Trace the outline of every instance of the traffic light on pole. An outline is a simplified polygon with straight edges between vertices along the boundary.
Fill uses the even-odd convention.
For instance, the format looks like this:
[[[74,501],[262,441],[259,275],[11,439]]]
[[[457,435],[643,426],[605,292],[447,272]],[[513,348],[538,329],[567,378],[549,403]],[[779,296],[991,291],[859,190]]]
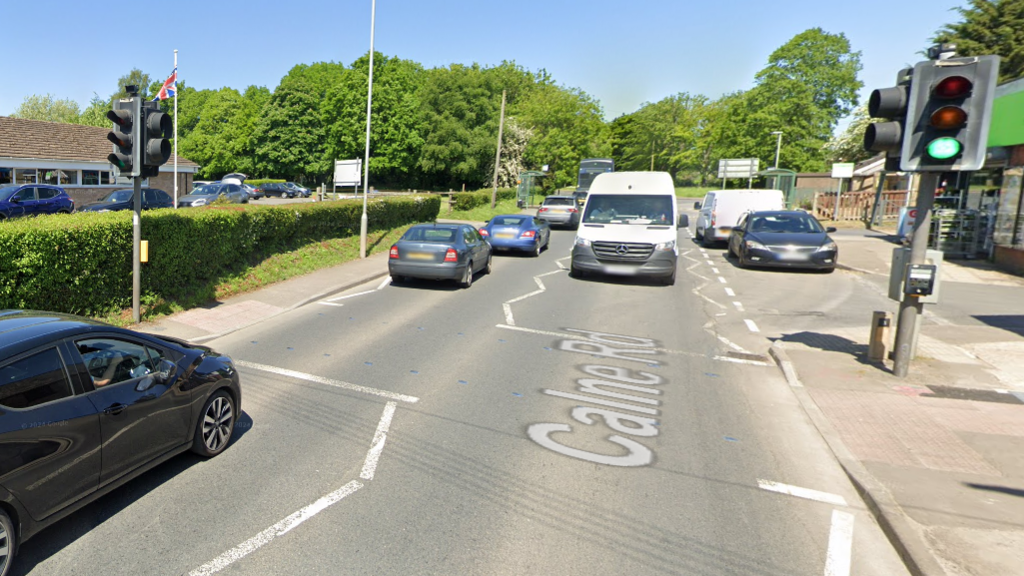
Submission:
[[[113,167],[116,176],[122,175],[134,177],[139,175],[140,162],[138,145],[140,125],[139,118],[140,99],[136,96],[128,99],[122,99],[114,102],[112,110],[108,111],[106,117],[113,122],[113,130],[107,134],[107,139],[113,143],[113,151],[107,158]]]
[[[982,56],[976,57],[924,61],[914,67],[914,85],[910,93],[907,133],[903,143],[901,168],[906,171],[967,171],[981,169],[985,160],[992,107],[999,67],[999,56]]]
[[[172,146],[169,140],[173,135],[173,122],[170,116],[160,110],[158,102],[154,101],[144,103],[142,111],[143,115],[141,144],[142,148],[142,175],[146,177],[154,177],[158,175],[159,167],[169,161]]]
[[[912,80],[913,69],[907,68],[900,71],[897,77],[897,86],[874,90],[870,95],[868,109],[869,117],[885,119],[890,121],[869,124],[866,129],[864,139],[864,148],[868,151],[886,153],[886,171],[899,171],[899,158],[906,130],[905,126]]]

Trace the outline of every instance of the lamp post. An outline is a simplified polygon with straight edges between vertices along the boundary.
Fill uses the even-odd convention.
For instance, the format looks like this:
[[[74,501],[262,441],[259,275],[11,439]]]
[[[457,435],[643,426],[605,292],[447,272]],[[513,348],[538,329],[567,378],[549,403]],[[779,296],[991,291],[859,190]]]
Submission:
[[[774,168],[778,170],[779,164],[781,146],[781,142],[783,133],[782,131],[774,131],[770,133],[773,135],[777,135],[777,148],[775,158]]]
[[[368,91],[367,110],[366,137],[365,148],[363,209],[361,217],[360,240],[360,258],[366,259],[367,235],[368,222],[367,209],[367,196],[369,185],[368,176],[369,170],[370,136],[372,95],[374,48],[375,6],[375,0],[372,0],[371,9],[371,24],[370,47]]]

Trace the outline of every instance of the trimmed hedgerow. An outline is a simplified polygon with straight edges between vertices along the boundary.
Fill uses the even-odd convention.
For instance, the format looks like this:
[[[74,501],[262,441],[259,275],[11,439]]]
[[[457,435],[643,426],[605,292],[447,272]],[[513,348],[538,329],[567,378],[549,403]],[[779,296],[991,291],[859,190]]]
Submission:
[[[149,262],[142,265],[142,293],[173,300],[209,290],[217,280],[265,257],[314,241],[358,235],[362,206],[359,200],[274,206],[214,206],[192,209],[146,211],[142,217],[142,237],[149,242]],[[13,220],[0,223],[0,309],[11,308],[39,309],[96,316],[130,307],[132,275],[132,212],[88,213]],[[374,199],[367,206],[370,231],[394,228],[434,219],[441,205],[438,197]]]

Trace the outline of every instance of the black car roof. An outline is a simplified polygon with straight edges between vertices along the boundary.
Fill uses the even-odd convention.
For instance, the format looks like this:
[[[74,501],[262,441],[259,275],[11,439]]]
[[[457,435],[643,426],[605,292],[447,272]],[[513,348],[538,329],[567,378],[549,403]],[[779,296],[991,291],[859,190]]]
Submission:
[[[61,313],[26,310],[1,310],[0,315],[0,359],[13,355],[32,348],[43,343],[79,333],[97,330],[118,330],[114,327],[91,319]]]

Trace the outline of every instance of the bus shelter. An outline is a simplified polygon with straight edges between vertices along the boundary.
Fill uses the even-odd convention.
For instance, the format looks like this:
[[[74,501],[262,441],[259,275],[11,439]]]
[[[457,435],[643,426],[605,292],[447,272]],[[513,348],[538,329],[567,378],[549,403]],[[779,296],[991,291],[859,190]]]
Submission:
[[[539,171],[523,171],[519,173],[517,189],[517,207],[524,208],[532,204],[532,199],[534,195],[540,188],[540,178],[548,175]]]
[[[796,177],[796,172],[792,170],[777,168],[772,168],[757,172],[757,176],[765,178],[766,188],[783,191],[787,204],[791,201],[791,196],[795,185]]]

